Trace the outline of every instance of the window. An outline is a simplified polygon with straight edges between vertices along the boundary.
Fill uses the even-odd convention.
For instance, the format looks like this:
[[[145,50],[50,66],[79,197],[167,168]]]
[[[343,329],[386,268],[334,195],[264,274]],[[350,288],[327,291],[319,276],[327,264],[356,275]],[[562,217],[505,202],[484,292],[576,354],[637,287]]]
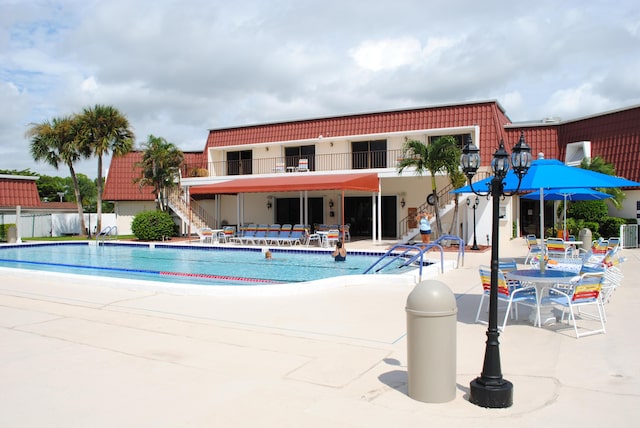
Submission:
[[[245,151],[227,152],[227,175],[243,175],[252,174],[252,150],[243,150]]]
[[[456,141],[456,146],[461,150],[463,149],[465,144],[466,144],[467,137],[471,137],[471,134],[460,134],[456,135],[447,135],[453,137]],[[441,137],[443,137],[446,135],[439,135],[437,136],[430,136],[429,139],[429,143],[430,143],[436,140]]]
[[[362,141],[352,142],[352,168],[355,169],[382,168],[387,168],[387,140],[373,140],[371,141]]]
[[[297,168],[299,165],[299,159],[308,159],[308,169],[312,171],[315,170],[315,145],[306,145],[308,146],[285,147],[285,159],[286,167],[291,168]]]

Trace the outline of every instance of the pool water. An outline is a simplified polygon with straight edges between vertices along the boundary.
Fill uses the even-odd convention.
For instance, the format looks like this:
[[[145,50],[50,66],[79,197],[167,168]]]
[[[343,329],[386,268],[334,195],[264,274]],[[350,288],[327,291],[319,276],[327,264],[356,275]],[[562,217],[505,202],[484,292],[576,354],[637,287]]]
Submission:
[[[107,244],[98,246],[93,243],[73,243],[69,244],[43,244],[0,247],[0,267],[40,270],[170,282],[192,283],[206,285],[252,285],[303,282],[338,276],[361,274],[380,257],[376,254],[349,254],[346,262],[337,262],[325,251],[310,251],[279,249],[272,248],[273,259],[267,260],[260,248],[235,249],[210,247],[190,247],[165,245]]]

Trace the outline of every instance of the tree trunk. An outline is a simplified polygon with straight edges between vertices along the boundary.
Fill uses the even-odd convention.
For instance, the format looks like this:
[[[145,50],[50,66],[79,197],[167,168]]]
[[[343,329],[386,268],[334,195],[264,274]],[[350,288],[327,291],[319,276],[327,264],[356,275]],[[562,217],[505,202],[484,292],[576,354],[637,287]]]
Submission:
[[[102,194],[103,190],[102,169],[102,155],[98,155],[98,162],[97,185],[96,183],[97,191],[97,218],[96,233],[100,233],[102,229]],[[91,231],[88,232],[91,234]]]
[[[433,174],[431,178],[432,184],[432,193],[434,197],[434,208],[435,210],[436,222],[437,238],[442,236],[442,227],[440,214],[439,209],[439,199],[437,193],[436,180]]]
[[[86,225],[84,219],[82,203],[80,191],[75,171],[72,164],[70,162],[68,165],[72,181],[74,188],[74,192],[76,200],[77,208],[80,224],[80,236],[86,236],[87,234]]]
[[[454,232],[458,222],[459,212],[459,197],[457,193],[454,197],[454,205],[455,203],[454,210],[453,219],[452,223],[448,232],[449,235],[452,235],[459,236],[459,234]]]

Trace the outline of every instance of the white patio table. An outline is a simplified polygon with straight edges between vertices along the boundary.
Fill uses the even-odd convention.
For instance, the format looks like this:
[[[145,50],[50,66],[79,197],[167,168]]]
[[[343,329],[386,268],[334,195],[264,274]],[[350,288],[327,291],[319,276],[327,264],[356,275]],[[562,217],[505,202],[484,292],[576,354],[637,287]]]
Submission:
[[[515,270],[506,273],[507,278],[517,280],[521,282],[528,282],[533,283],[537,290],[538,294],[539,304],[542,297],[542,288],[551,284],[570,282],[570,280],[579,275],[574,272],[557,269],[546,269],[542,271],[539,269],[523,269],[521,270]],[[542,319],[544,319],[544,325],[551,319],[556,320],[549,307],[549,311],[544,315],[540,313],[541,320],[536,320],[536,314],[534,313],[530,314],[530,319],[534,325],[538,324],[539,328],[543,324]]]

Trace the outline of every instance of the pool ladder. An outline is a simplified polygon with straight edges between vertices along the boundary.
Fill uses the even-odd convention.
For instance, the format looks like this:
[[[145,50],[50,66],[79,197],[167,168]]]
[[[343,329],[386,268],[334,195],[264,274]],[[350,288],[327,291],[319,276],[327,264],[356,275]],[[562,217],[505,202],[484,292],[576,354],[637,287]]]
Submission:
[[[378,273],[399,258],[406,259],[400,267],[405,267],[410,265],[419,261],[419,281],[422,281],[422,271],[424,264],[424,254],[430,249],[435,248],[439,250],[440,254],[441,273],[444,273],[444,253],[441,243],[444,241],[458,241],[458,250],[457,267],[464,263],[464,242],[461,238],[451,235],[443,235],[435,241],[428,244],[417,243],[415,244],[396,244],[391,248],[375,262],[371,266],[365,270],[364,274],[371,273]],[[374,270],[385,258],[391,258],[386,263]]]
[[[101,232],[96,235],[96,241],[98,245],[100,245],[104,244],[105,240],[108,239],[117,239],[118,235],[117,228],[117,226],[108,226],[101,231]]]

